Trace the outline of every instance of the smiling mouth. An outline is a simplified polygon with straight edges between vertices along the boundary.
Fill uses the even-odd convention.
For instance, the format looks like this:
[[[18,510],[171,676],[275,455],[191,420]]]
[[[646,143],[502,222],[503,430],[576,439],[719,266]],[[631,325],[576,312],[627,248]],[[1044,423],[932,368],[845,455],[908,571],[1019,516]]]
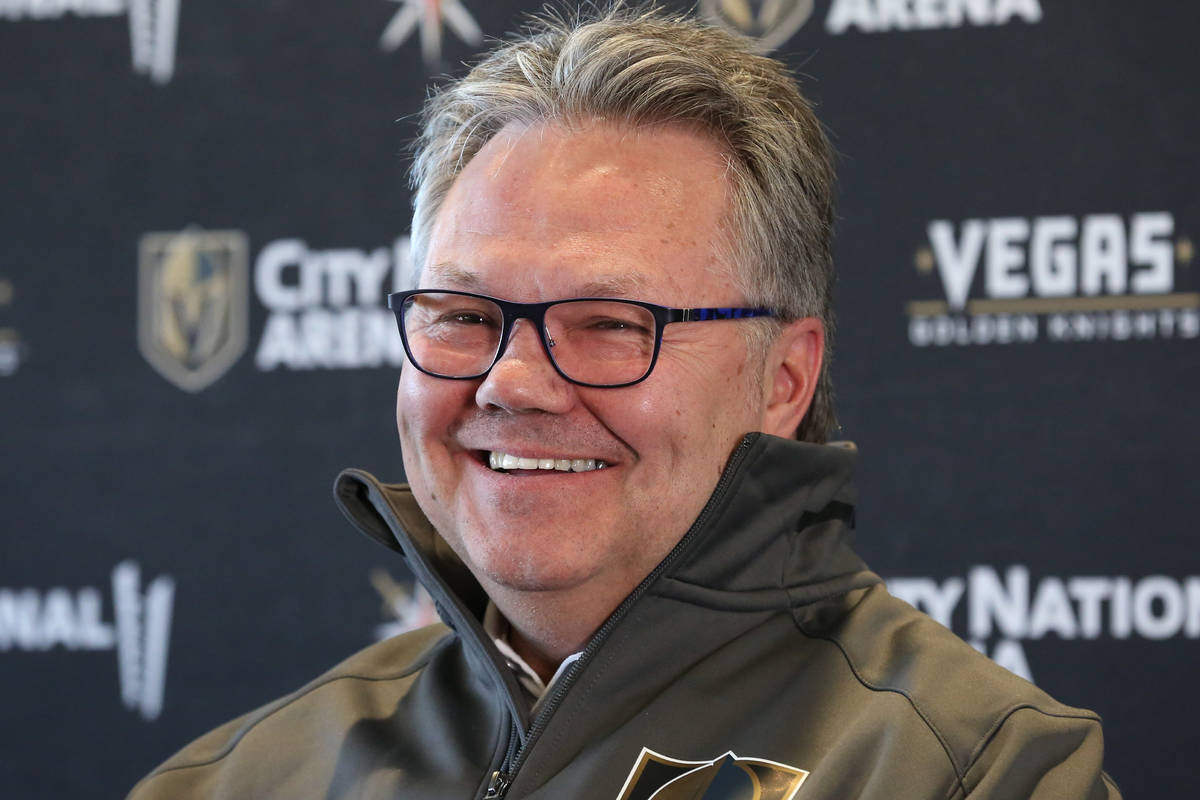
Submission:
[[[491,450],[487,454],[487,464],[493,471],[506,472],[514,470],[539,470],[565,472],[587,472],[607,468],[607,462],[599,459],[567,459],[518,457],[511,454]]]

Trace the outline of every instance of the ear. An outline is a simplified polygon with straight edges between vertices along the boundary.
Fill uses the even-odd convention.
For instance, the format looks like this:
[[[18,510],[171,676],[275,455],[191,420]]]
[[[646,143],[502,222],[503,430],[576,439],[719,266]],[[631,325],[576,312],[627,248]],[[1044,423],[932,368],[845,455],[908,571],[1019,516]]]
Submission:
[[[792,437],[811,404],[822,366],[825,336],[823,326],[817,318],[808,317],[787,324],[769,350],[764,373],[764,399],[763,432],[787,438]]]

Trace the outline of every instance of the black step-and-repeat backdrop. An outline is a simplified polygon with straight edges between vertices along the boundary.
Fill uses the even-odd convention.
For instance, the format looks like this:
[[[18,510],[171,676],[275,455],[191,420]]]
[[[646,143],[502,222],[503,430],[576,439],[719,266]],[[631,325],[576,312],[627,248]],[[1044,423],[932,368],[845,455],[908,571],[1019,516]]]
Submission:
[[[333,475],[348,464],[402,478],[392,413],[400,344],[382,300],[408,268],[404,150],[430,79],[451,71],[540,3],[516,0],[0,0],[0,398],[3,463],[0,569],[0,795],[6,798],[115,797],[187,739],[292,689],[371,640],[433,618],[399,561],[347,527],[329,499]],[[802,74],[840,153],[838,396],[845,437],[861,446],[859,548],[897,593],[1065,701],[1099,710],[1106,722],[1109,769],[1131,797],[1196,795],[1194,714],[1200,631],[1200,562],[1195,537],[1200,335],[1197,57],[1200,13],[1194,3],[1105,0],[704,0],[697,12],[758,37]]]

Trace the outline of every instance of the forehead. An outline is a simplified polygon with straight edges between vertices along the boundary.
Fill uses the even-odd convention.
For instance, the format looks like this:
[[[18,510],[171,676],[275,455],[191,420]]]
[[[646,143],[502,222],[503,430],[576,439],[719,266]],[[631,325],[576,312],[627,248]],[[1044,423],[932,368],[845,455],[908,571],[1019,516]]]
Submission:
[[[624,295],[648,291],[666,293],[729,273],[724,244],[729,191],[725,153],[710,139],[682,126],[632,127],[614,123],[594,122],[568,127],[554,123],[505,128],[468,163],[451,188],[434,222],[423,286],[452,280],[455,286],[483,291],[505,284],[531,292]]]
[[[652,287],[643,272],[608,273],[592,269],[578,288],[577,296],[616,297],[634,297],[641,296]],[[425,273],[429,285],[452,286],[456,289],[484,293],[489,287],[486,273],[448,261],[438,261],[429,265]]]

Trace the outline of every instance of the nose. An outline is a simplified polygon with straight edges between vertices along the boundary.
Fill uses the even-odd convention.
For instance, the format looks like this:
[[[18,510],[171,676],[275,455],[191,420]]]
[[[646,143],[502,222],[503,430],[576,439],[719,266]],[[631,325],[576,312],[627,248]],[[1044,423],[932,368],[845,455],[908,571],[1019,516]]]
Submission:
[[[533,323],[525,318],[515,322],[504,352],[481,382],[476,391],[476,404],[482,408],[499,408],[515,413],[538,411],[553,413],[567,413],[575,402],[575,387],[558,373],[551,362]]]

